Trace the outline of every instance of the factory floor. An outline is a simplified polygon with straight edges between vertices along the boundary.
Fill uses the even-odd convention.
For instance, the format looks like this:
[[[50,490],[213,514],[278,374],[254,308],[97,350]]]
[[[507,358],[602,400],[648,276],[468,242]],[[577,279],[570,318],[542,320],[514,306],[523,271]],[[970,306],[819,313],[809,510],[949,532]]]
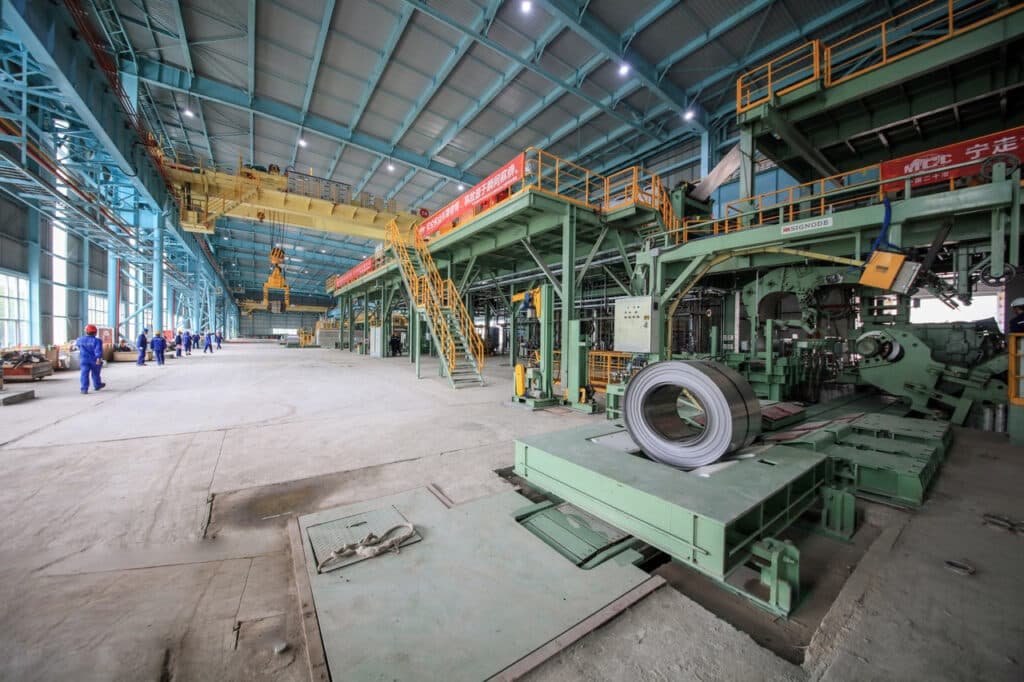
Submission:
[[[432,484],[458,503],[508,488],[493,470],[511,465],[514,437],[570,427],[594,418],[559,409],[533,412],[507,405],[511,372],[492,361],[489,386],[452,391],[429,364],[419,382],[404,358],[380,360],[333,350],[289,349],[267,344],[231,344],[213,357],[198,354],[160,366],[109,365],[105,370],[106,390],[80,396],[75,373],[61,373],[35,384],[37,400],[0,411],[0,679],[37,680],[304,680],[308,675],[286,526],[290,516]],[[865,521],[877,532],[816,630],[799,666],[777,655],[670,586],[663,588],[546,663],[529,676],[534,680],[1022,679],[1024,658],[1024,537],[982,525],[981,514],[989,511],[1024,520],[1024,454],[996,435],[962,431],[925,507],[915,514],[869,505]],[[974,575],[958,575],[943,566],[951,558],[974,565]]]

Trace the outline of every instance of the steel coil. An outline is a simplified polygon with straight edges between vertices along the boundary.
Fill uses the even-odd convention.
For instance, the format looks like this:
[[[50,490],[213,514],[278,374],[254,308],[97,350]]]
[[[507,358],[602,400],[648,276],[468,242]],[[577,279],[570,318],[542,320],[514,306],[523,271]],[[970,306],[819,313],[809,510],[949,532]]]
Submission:
[[[739,373],[724,365],[705,361],[664,361],[647,366],[633,377],[627,385],[624,399],[623,416],[629,434],[646,455],[655,460],[679,468],[690,469],[714,463],[726,454],[748,445],[760,434],[761,422],[760,405],[750,385]]]

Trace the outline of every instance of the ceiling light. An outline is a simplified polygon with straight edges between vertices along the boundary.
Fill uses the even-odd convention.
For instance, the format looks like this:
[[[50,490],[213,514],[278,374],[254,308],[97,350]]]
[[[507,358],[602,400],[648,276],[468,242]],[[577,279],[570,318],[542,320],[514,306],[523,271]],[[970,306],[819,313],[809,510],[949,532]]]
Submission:
[[[227,236],[222,236],[222,239],[226,241],[227,240],[230,238]]]
[[[696,113],[691,109],[687,109],[683,115],[684,121],[691,121],[695,119]]]
[[[630,67],[628,63],[621,63],[618,69],[618,74],[621,76],[625,76],[630,72]]]
[[[302,138],[299,138],[298,142],[299,146],[304,148],[307,146],[307,142]]]
[[[70,126],[70,124],[67,120],[59,118],[55,118],[53,121],[55,128],[63,130],[67,130]]]
[[[395,168],[394,164],[390,162],[388,162],[387,167],[388,172],[394,172]]]
[[[525,14],[530,14],[533,8],[531,0],[522,0],[520,5],[521,11]]]
[[[184,116],[190,118],[194,117],[194,113],[189,109],[187,108],[183,110],[183,112]]]
[[[465,185],[461,183],[458,185],[458,189],[460,192],[465,190]]]

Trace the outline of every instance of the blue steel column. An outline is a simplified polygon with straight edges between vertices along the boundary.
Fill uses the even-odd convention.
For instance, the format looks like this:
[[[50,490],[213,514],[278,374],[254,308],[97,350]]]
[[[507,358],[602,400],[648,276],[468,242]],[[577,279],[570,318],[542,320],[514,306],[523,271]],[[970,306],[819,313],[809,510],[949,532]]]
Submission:
[[[157,216],[153,230],[153,267],[152,282],[153,320],[154,334],[164,329],[163,291],[163,270],[164,248],[163,236],[164,216]]]
[[[706,178],[710,172],[711,166],[711,135],[709,130],[705,130],[701,133],[700,140],[700,178]]]
[[[41,339],[40,260],[41,256],[40,237],[40,217],[38,211],[29,208],[27,224],[27,247],[28,265],[27,270],[29,285],[28,317],[29,335],[28,344],[33,345],[40,345]]]
[[[95,322],[89,320],[89,297],[91,289],[90,284],[90,255],[91,243],[88,238],[83,238],[81,247],[82,251],[80,262],[81,266],[81,289],[79,295],[79,327],[82,328],[91,322],[95,324]],[[81,332],[80,328],[75,334],[76,335]]]
[[[117,257],[112,251],[107,251],[107,290],[108,312],[106,325],[114,330],[115,342],[118,334],[118,315],[119,311],[118,288],[119,264]]]

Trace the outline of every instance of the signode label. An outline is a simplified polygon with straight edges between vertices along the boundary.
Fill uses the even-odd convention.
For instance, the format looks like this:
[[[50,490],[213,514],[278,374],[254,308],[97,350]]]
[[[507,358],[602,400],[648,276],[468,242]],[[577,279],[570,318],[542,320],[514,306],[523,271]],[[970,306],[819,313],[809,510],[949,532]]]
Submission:
[[[785,236],[833,226],[833,218],[829,216],[816,219],[785,225],[781,227],[781,234]]]

